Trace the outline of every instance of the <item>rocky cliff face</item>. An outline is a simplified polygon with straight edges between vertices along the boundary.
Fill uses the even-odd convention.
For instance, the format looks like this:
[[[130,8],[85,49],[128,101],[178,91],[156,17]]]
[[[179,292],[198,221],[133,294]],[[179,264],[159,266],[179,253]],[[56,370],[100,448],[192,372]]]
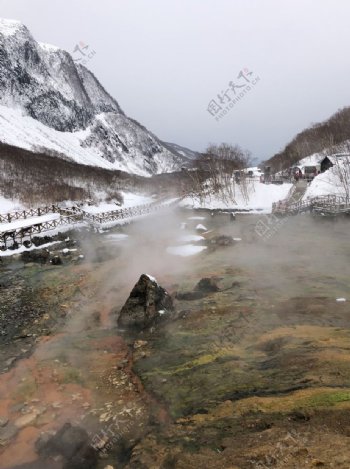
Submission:
[[[69,53],[56,47],[36,42],[27,28],[18,21],[0,20],[0,141],[14,145],[14,133],[17,138],[15,145],[23,148],[36,149],[38,140],[42,149],[58,151],[64,156],[79,162],[99,166],[113,168],[144,175],[176,170],[180,168],[186,157],[162,143],[159,139],[140,124],[126,116],[115,99],[110,96],[91,72],[82,65],[76,64]],[[18,138],[19,134],[25,133],[30,127],[30,135],[25,138]],[[34,126],[39,132],[32,132]],[[76,154],[81,153],[78,161]],[[78,144],[80,151],[75,150]]]

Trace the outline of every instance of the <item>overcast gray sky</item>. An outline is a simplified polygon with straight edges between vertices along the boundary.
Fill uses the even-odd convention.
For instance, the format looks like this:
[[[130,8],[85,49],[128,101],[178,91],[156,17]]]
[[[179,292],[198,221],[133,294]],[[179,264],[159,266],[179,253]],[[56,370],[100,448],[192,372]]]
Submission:
[[[345,0],[81,0],[0,0],[0,17],[18,19],[25,23],[38,41],[54,44],[71,52],[80,40],[87,44],[97,52],[87,65],[128,115],[136,119],[165,141],[171,141],[198,150],[204,150],[209,142],[237,143],[251,151],[259,159],[265,159],[281,149],[298,132],[310,124],[327,118],[338,109],[350,103],[350,61],[349,56],[350,34],[350,1]],[[217,94],[227,90],[229,81],[237,82],[237,76],[242,68],[247,68],[260,77],[260,81],[219,122],[206,111],[209,101],[217,98]]]

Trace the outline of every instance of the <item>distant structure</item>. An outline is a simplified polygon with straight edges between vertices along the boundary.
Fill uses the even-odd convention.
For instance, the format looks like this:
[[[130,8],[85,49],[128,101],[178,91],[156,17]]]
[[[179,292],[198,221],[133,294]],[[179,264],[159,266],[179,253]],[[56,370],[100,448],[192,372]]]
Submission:
[[[321,160],[320,164],[320,168],[322,173],[326,171],[334,165],[333,161],[331,160],[334,158],[326,156],[323,160]]]

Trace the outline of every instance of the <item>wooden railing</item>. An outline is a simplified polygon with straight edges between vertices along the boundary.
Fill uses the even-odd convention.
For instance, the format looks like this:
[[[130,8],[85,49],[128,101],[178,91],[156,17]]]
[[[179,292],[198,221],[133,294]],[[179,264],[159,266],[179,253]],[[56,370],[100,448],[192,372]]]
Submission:
[[[325,195],[298,201],[299,202],[289,203],[285,200],[273,204],[272,209],[273,213],[286,214],[301,213],[307,211],[324,212],[333,213],[333,214],[350,212],[350,202],[349,197],[333,195]]]
[[[14,244],[22,245],[24,240],[30,239],[34,235],[51,231],[62,225],[74,225],[78,223],[101,224],[148,214],[162,209],[179,202],[182,198],[179,198],[167,204],[166,200],[113,211],[94,214],[84,211],[78,207],[60,208],[56,206],[51,206],[51,210],[47,207],[40,209],[27,210],[24,217],[23,212],[14,212],[1,216],[0,220],[11,226],[11,222],[21,219],[27,219],[44,215],[50,213],[60,213],[60,218],[52,220],[36,223],[27,227],[23,227],[13,228],[7,227],[6,231],[1,231],[1,224],[0,227],[0,241],[7,250],[9,243]]]
[[[0,238],[4,244],[5,250],[8,246],[9,241],[11,241],[11,245],[15,244],[22,245],[24,240],[31,240],[32,237],[36,235],[54,230],[61,225],[73,225],[82,221],[81,215],[76,216],[71,216],[61,217],[57,219],[42,222],[34,224],[28,227],[20,228],[15,228],[12,230],[8,230],[4,232],[0,232]]]
[[[39,207],[39,208],[23,210],[19,211],[14,211],[4,214],[0,214],[0,223],[10,223],[17,220],[30,218],[42,216],[51,213],[58,213],[60,209],[58,206],[52,205],[51,206]]]

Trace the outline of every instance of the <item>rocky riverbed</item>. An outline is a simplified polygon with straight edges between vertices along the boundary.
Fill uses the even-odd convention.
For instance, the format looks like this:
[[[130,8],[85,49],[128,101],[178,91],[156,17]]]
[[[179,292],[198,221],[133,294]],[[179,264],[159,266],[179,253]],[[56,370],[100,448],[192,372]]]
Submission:
[[[349,370],[350,320],[348,220],[320,221],[307,216],[290,218],[277,225],[270,236],[263,236],[258,227],[263,217],[242,214],[233,219],[227,215],[181,211],[143,220],[122,229],[102,234],[85,235],[71,253],[64,244],[55,246],[45,262],[7,258],[0,267],[0,342],[1,364],[0,389],[0,468],[74,467],[181,468],[275,468],[350,467],[348,444],[350,433],[350,374]],[[173,299],[174,312],[170,321],[161,321],[137,331],[117,327],[118,314],[142,273],[155,277]],[[169,251],[169,246],[180,248],[191,240],[190,245],[206,248],[191,256],[181,256],[186,250]],[[63,262],[56,265],[49,262],[58,255]],[[203,224],[207,231],[196,232],[197,224]],[[67,450],[66,440],[74,441]]]

